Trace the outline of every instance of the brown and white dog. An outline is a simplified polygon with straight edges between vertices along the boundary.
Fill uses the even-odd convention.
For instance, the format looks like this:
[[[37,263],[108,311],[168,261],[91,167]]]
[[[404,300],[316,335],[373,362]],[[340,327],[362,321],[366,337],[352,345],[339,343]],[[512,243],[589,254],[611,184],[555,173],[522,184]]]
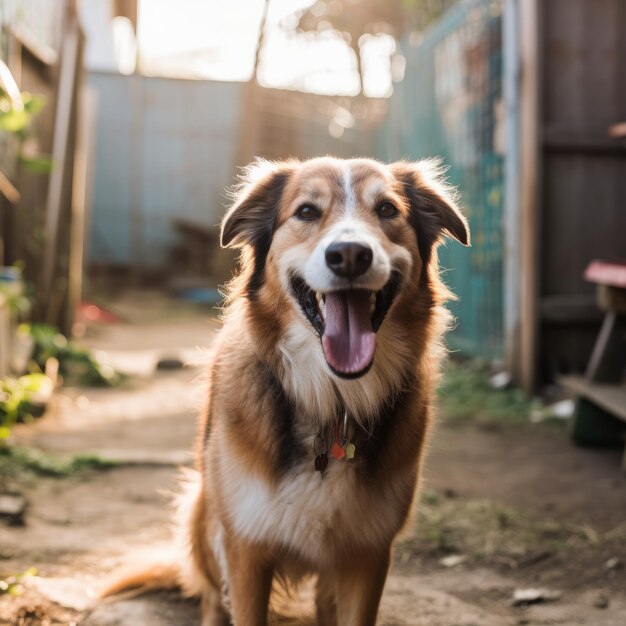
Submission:
[[[326,157],[303,162],[258,162],[249,168],[222,223],[221,245],[241,248],[240,271],[229,287],[223,327],[216,341],[210,370],[209,397],[200,433],[198,477],[184,498],[182,528],[187,551],[169,566],[126,577],[107,590],[113,594],[125,588],[178,584],[189,594],[202,596],[203,625],[263,626],[266,622],[273,579],[296,584],[303,576],[317,575],[317,622],[324,625],[373,626],[390,562],[392,542],[407,520],[414,498],[442,352],[440,340],[450,318],[442,305],[449,296],[438,275],[436,249],[444,234],[469,244],[468,226],[433,161],[385,165],[369,159],[342,160]]]

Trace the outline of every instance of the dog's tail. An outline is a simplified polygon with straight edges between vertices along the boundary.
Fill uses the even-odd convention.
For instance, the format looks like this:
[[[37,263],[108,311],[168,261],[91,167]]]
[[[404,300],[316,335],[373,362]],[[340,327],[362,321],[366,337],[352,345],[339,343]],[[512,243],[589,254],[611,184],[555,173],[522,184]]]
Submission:
[[[140,565],[118,572],[115,576],[98,594],[100,598],[107,598],[113,596],[134,597],[151,591],[181,588],[179,566],[173,561],[146,561]]]
[[[138,556],[134,559],[135,563],[117,572],[98,594],[101,599],[113,596],[133,597],[150,591],[180,589],[189,597],[199,595],[206,586],[212,584],[205,569],[203,554],[208,550],[204,543],[206,539],[206,520],[205,499],[202,495],[202,486],[198,471],[183,470],[180,492],[175,499],[176,512],[173,537],[169,549],[159,554],[152,553],[146,558]]]

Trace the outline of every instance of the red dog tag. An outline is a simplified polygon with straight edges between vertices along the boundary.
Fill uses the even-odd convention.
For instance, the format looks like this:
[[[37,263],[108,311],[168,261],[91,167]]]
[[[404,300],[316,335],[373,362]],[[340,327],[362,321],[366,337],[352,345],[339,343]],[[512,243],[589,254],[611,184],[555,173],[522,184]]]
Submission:
[[[331,450],[331,454],[335,459],[340,460],[344,458],[346,454],[346,453],[343,447],[336,441],[335,441],[332,446]]]

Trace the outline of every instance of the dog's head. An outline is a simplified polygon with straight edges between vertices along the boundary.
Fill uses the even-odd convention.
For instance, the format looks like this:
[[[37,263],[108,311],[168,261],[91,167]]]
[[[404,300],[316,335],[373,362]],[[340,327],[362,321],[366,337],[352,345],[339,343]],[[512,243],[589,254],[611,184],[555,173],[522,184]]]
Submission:
[[[222,224],[221,241],[223,246],[244,247],[248,251],[244,258],[247,298],[254,302],[264,296],[284,301],[296,316],[319,336],[326,363],[335,375],[344,378],[358,378],[368,371],[374,360],[377,332],[407,286],[417,286],[426,279],[434,248],[446,234],[468,246],[469,233],[466,221],[457,208],[453,195],[441,181],[441,172],[435,161],[403,162],[387,165],[366,159],[342,160],[326,157],[303,162],[272,163],[260,161],[250,167]]]

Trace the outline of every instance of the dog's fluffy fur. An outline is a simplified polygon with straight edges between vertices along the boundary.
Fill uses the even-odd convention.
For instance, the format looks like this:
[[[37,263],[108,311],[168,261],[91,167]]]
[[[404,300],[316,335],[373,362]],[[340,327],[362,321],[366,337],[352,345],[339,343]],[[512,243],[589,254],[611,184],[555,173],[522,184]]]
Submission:
[[[317,575],[317,621],[323,625],[373,626],[388,569],[392,542],[407,520],[417,486],[422,453],[429,426],[442,349],[440,339],[450,320],[443,304],[450,295],[439,278],[435,248],[445,234],[468,245],[469,231],[436,162],[382,164],[368,159],[341,160],[325,157],[304,162],[256,163],[247,169],[222,226],[222,245],[241,247],[240,270],[229,286],[222,329],[213,347],[207,407],[201,424],[198,451],[198,471],[181,498],[180,523],[184,546],[170,565],[130,575],[107,589],[112,594],[131,587],[146,588],[177,583],[189,594],[202,597],[203,625],[265,625],[273,579],[294,583],[310,574]],[[364,372],[338,372],[331,367],[311,317],[323,314],[323,297],[316,312],[307,314],[293,287],[294,275],[303,281],[305,292],[322,294],[346,288],[380,292],[395,276],[395,295],[377,332],[375,357]],[[347,281],[331,273],[323,255],[330,242],[347,238],[366,244],[372,251],[372,265],[359,279]],[[350,461],[331,458],[323,474],[314,469],[316,434],[332,431],[345,410],[351,418],[356,457]]]

